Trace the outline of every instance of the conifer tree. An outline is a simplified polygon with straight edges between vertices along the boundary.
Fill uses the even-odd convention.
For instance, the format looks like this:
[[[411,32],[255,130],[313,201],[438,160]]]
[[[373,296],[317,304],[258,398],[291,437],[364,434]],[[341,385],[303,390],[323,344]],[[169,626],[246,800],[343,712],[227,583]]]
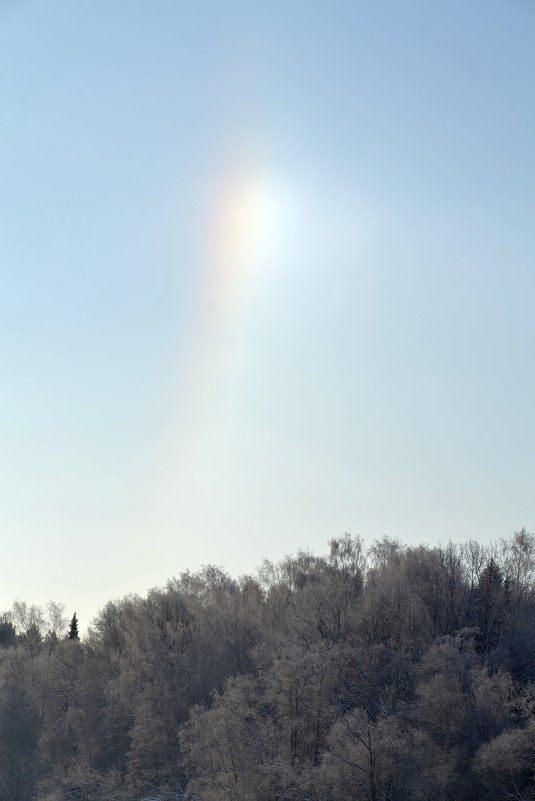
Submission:
[[[73,640],[79,640],[78,624],[76,611],[73,615],[70,625],[68,636],[68,639]]]

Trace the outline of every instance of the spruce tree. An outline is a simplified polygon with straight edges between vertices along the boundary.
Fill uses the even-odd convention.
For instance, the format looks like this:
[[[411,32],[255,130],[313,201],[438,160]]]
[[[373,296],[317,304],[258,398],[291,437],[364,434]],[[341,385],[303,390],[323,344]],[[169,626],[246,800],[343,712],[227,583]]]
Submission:
[[[73,616],[71,621],[68,635],[68,639],[73,640],[79,640],[78,624],[76,611]]]

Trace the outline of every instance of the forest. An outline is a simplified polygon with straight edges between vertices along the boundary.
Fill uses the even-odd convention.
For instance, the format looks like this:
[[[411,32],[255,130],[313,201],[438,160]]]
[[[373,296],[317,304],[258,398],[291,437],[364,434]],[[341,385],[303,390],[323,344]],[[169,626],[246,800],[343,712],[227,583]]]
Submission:
[[[386,537],[367,548],[361,539],[347,535],[331,541],[323,557],[304,550],[277,563],[265,562],[256,575],[235,578],[214,566],[180,574],[142,597],[134,595],[106,603],[81,637],[58,602],[41,609],[18,600],[0,618],[0,801],[137,801],[144,799],[215,801],[507,801],[535,799],[535,537],[523,528],[508,539],[485,546],[477,542],[411,547]]]

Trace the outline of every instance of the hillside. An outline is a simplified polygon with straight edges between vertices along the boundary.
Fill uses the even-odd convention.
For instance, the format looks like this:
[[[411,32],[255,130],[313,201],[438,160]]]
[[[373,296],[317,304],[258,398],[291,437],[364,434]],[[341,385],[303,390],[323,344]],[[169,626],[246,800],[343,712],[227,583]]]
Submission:
[[[344,537],[330,542],[330,554],[320,557],[304,551],[277,564],[265,563],[256,576],[234,579],[215,566],[171,579],[165,588],[107,603],[83,639],[68,638],[60,604],[43,611],[20,602],[3,615],[0,630],[0,797],[15,801],[90,801],[185,797],[202,801],[362,801],[388,801],[534,798],[535,744],[535,537],[523,530],[510,539],[486,548],[473,541],[462,545],[405,547],[387,538],[366,550],[359,538]]]

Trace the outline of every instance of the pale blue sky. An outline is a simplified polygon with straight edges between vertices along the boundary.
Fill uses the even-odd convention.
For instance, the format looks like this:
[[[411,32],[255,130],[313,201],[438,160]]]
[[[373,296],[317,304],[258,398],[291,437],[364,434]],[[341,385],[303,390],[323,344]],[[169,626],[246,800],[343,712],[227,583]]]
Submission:
[[[107,598],[144,590],[185,569],[214,562],[237,574],[304,546],[321,552],[329,538],[350,531],[369,540],[387,534],[409,542],[498,538],[535,523],[535,384],[533,364],[535,323],[535,9],[529,0],[231,3],[29,1],[0,2],[0,517],[3,573],[0,609],[9,607],[15,595],[32,603],[60,599],[87,620]],[[233,258],[221,255],[228,237],[214,201],[250,173],[263,188],[259,214],[247,222],[247,250],[240,239],[241,276],[230,278]]]

